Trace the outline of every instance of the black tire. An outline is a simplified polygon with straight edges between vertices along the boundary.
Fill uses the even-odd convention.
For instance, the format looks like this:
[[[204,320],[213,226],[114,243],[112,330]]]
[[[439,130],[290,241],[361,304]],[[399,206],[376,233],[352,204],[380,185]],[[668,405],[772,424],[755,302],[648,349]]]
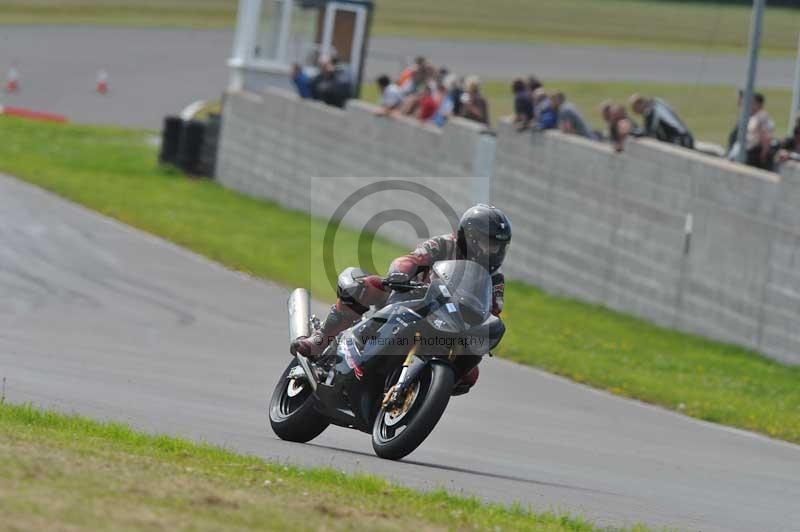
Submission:
[[[314,409],[314,402],[310,386],[306,384],[303,390],[294,397],[289,397],[288,393],[289,381],[287,377],[292,368],[298,365],[297,361],[293,360],[282,374],[275,388],[268,408],[268,412],[271,428],[280,439],[300,443],[305,443],[313,439],[323,432],[329,426],[329,421]]]
[[[444,363],[434,362],[428,365],[419,376],[420,389],[414,403],[404,417],[403,430],[398,434],[392,435],[385,421],[385,410],[381,408],[373,425],[372,438],[373,448],[376,455],[382,458],[393,460],[399,460],[414,451],[429,435],[434,429],[448,405],[455,380],[455,375],[453,369]]]

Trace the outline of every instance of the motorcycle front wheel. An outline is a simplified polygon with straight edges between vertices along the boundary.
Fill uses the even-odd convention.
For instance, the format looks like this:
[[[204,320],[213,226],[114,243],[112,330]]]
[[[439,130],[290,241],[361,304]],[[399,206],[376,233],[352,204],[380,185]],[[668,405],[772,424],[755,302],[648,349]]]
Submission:
[[[373,449],[377,456],[387,459],[398,460],[413,452],[432,432],[447,407],[455,381],[454,370],[445,363],[434,362],[427,365],[418,376],[417,381],[410,386],[401,406],[388,410],[382,407],[374,421],[372,435]]]
[[[313,439],[323,432],[329,426],[329,421],[314,409],[314,402],[311,387],[305,379],[289,379],[289,374],[298,364],[297,360],[293,359],[281,376],[274,390],[268,409],[270,424],[274,432],[280,439],[294,442],[305,443]]]

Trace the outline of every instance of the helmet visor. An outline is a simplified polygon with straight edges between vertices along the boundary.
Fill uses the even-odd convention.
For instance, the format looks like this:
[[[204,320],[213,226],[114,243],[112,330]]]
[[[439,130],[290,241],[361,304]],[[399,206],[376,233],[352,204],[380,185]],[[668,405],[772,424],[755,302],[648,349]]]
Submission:
[[[482,264],[492,272],[501,266],[505,257],[509,243],[508,241],[499,241],[486,238],[481,238],[471,242],[469,249],[470,259],[474,260]]]

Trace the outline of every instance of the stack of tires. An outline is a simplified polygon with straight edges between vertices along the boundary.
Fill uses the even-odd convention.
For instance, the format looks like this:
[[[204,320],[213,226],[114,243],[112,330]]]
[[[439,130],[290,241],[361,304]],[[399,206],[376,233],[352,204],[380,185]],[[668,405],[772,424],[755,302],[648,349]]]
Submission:
[[[159,163],[176,166],[188,175],[197,176],[213,177],[214,173],[221,120],[220,114],[211,114],[207,121],[191,120],[185,120],[176,116],[169,116],[164,119],[161,147],[159,158]]]

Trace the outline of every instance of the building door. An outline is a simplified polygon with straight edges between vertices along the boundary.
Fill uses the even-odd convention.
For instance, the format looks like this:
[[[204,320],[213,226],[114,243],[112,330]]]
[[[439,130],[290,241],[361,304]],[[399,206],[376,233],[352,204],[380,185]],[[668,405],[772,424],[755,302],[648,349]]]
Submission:
[[[354,84],[360,79],[363,51],[366,35],[368,10],[365,6],[343,2],[329,2],[326,6],[320,45],[321,55],[328,56],[335,54],[340,62],[348,65],[351,71]]]

